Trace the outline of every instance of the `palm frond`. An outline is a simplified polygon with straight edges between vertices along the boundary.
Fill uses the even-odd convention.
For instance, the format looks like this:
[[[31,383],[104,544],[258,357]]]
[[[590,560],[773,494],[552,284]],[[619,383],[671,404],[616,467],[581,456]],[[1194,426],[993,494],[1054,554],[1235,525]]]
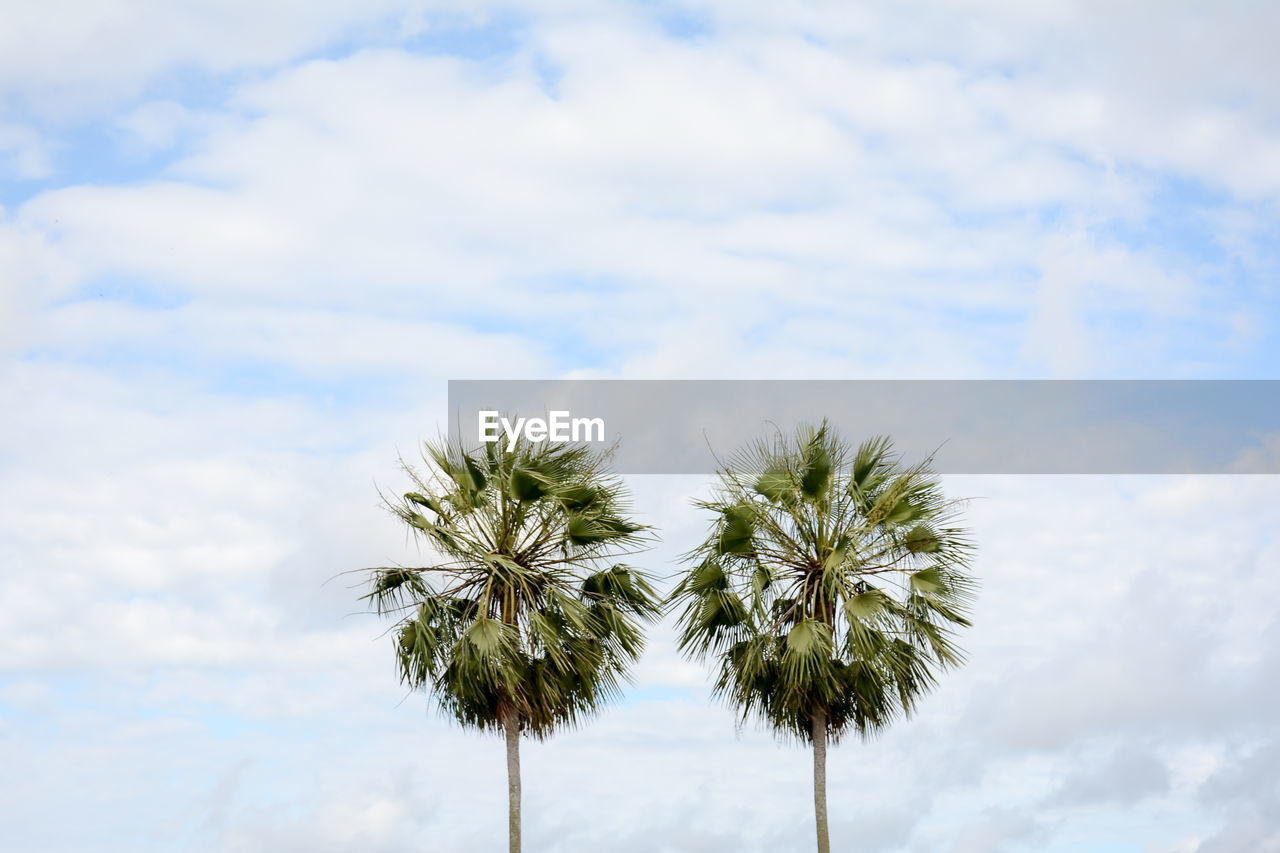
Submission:
[[[751,443],[728,458],[714,495],[696,503],[713,518],[706,539],[684,556],[687,567],[666,604],[676,610],[680,649],[695,660],[711,659],[717,667],[716,692],[747,718],[755,717],[784,735],[807,740],[814,712],[824,711],[833,737],[852,731],[867,737],[913,709],[919,697],[935,683],[937,672],[963,662],[955,631],[966,626],[976,587],[971,571],[974,548],[960,522],[962,503],[945,497],[930,459],[906,465],[886,437],[874,437],[852,448],[825,422]]]
[[[457,442],[437,441],[424,447],[425,470],[401,463],[414,487],[399,499],[387,500],[388,508],[438,560],[422,568],[381,567],[369,570],[370,590],[364,597],[379,615],[401,617],[396,630],[396,662],[403,683],[433,693],[441,709],[461,723],[483,729],[500,729],[505,709],[516,709],[523,732],[539,738],[582,722],[617,694],[643,647],[645,624],[660,616],[661,603],[645,571],[617,560],[646,548],[651,537],[648,528],[631,520],[625,488],[605,467],[606,457],[582,445],[518,442],[513,446],[486,444],[483,450],[469,451]]]

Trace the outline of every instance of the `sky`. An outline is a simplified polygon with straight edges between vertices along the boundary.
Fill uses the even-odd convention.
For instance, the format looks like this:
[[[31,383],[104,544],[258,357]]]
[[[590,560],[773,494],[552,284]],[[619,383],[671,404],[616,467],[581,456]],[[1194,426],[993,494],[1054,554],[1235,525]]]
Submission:
[[[341,572],[414,554],[377,494],[402,484],[395,460],[447,426],[447,379],[1275,378],[1279,349],[1280,5],[1258,2],[686,2],[190,1],[8,3],[0,15],[0,799],[0,840],[12,851],[448,851],[504,849],[505,769],[500,740],[461,731],[397,683],[390,642]],[[947,676],[916,714],[872,742],[842,742],[828,758],[834,845],[866,851],[1131,851],[1179,853],[1280,850],[1280,744],[1273,713],[1280,696],[1280,482],[1270,476],[1120,477],[947,477],[948,493],[968,498],[982,584],[964,668]],[[708,672],[676,655],[669,626],[657,626],[627,696],[585,727],[524,748],[526,849],[543,851],[800,851],[812,849],[811,759],[710,700]],[[644,565],[667,577],[707,525],[690,501],[707,488],[703,477],[630,477],[636,513],[665,534]]]

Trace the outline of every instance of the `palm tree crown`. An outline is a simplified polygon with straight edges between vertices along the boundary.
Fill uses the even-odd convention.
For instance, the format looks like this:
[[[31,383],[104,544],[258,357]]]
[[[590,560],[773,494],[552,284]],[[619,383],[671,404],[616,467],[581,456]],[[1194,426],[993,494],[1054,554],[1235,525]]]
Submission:
[[[374,567],[369,598],[380,614],[397,616],[396,649],[401,681],[432,692],[443,710],[465,726],[504,731],[507,745],[510,851],[521,850],[520,735],[546,738],[559,727],[576,724],[615,694],[643,645],[642,623],[661,612],[654,590],[642,571],[615,561],[639,550],[646,541],[646,528],[629,520],[623,486],[604,471],[605,456],[580,445],[519,442],[510,447],[489,443],[480,451],[467,451],[459,444],[439,443],[426,446],[427,475],[404,466],[417,489],[386,503],[435,557],[426,567]]]
[[[719,668],[715,690],[747,718],[756,717],[781,734],[813,741],[815,719],[822,719],[823,738],[854,731],[866,737],[912,709],[917,698],[935,683],[936,672],[963,660],[953,638],[954,628],[970,624],[965,615],[975,587],[969,571],[973,551],[965,530],[955,524],[959,502],[946,500],[928,462],[905,466],[885,438],[872,439],[853,449],[824,424],[800,429],[794,440],[759,441],[735,455],[721,471],[718,492],[699,505],[716,516],[709,537],[687,556],[693,567],[676,587],[671,600],[684,605],[679,617],[681,650],[698,658],[713,657]]]
[[[432,690],[443,708],[463,724],[482,728],[501,727],[503,709],[516,710],[523,732],[542,738],[560,725],[575,723],[612,695],[643,646],[640,622],[657,613],[653,589],[642,571],[613,561],[642,547],[644,528],[628,520],[622,484],[603,473],[601,457],[580,445],[520,443],[510,450],[492,443],[470,454],[454,443],[428,445],[426,458],[434,464],[426,477],[405,465],[417,489],[391,504],[392,511],[440,558],[429,566],[375,568],[370,597],[380,613],[400,614],[396,655],[403,682]]]

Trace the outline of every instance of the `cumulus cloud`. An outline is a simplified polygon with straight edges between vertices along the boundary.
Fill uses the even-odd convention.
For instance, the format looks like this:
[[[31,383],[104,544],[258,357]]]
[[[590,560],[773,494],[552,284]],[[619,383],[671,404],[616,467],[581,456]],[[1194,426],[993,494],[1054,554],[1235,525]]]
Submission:
[[[1237,333],[1241,303],[1216,289],[1215,268],[1188,268],[1177,251],[1107,236],[1112,224],[1140,231],[1153,212],[1153,168],[1238,193],[1227,172],[1197,174],[1149,149],[1078,136],[1089,109],[1046,106],[1046,69],[997,74],[994,57],[957,56],[929,38],[903,45],[844,36],[832,10],[827,41],[804,38],[806,27],[766,34],[752,14],[715,10],[715,40],[688,42],[618,16],[534,19],[511,54],[482,62],[385,46],[303,63],[242,83],[192,127],[171,100],[142,104],[129,121],[149,144],[173,146],[174,127],[186,127],[182,152],[157,179],[138,187],[68,187],[27,201],[11,225],[56,239],[57,249],[27,246],[25,264],[59,262],[76,270],[55,294],[81,291],[99,279],[125,277],[179,298],[261,300],[265,293],[307,304],[445,315],[471,322],[475,296],[487,299],[487,315],[506,325],[540,322],[631,375],[687,375],[694,359],[706,375],[756,375],[792,363],[796,375],[827,371],[843,358],[869,374],[1049,370],[1061,376],[1125,365],[1150,376],[1191,347],[1205,360],[1239,358],[1214,349]],[[1006,61],[1025,60],[1023,41],[1047,44],[1072,20],[1089,39],[1090,15],[1031,20],[995,6],[977,15],[993,30],[1013,26]],[[1128,92],[1098,71],[1077,81],[1110,99]],[[825,334],[822,352],[812,352],[807,326],[835,322],[859,332]],[[784,360],[733,340],[745,329],[770,340]],[[1261,118],[1240,135],[1265,150],[1270,132]],[[868,6],[864,26],[891,29],[891,12]],[[1185,134],[1166,121],[1151,136],[1175,140]],[[1025,117],[1038,108],[1058,118],[1052,127]],[[1221,160],[1233,170],[1249,158],[1227,151]],[[915,63],[894,62],[895,50],[920,52]],[[1127,115],[1149,108],[1127,101],[1115,109]],[[1218,240],[1240,234],[1201,223]],[[778,289],[786,291],[787,312],[777,311]],[[1140,317],[1142,337],[1124,333]],[[558,69],[551,88],[542,68]]]
[[[1212,13],[1151,4],[1104,10],[1093,3],[778,4],[356,4],[171,6],[131,3],[14,12],[0,37],[0,160],[6,185],[0,235],[0,729],[10,773],[0,777],[0,837],[51,850],[189,846],[201,850],[457,850],[501,844],[502,766],[499,743],[457,731],[396,684],[383,624],[362,615],[345,569],[416,557],[375,491],[398,488],[396,456],[445,427],[445,379],[496,377],[916,377],[1256,375],[1275,321],[1259,282],[1273,275],[1277,150],[1273,11],[1237,4]],[[879,851],[1062,849],[1097,832],[1135,849],[1197,851],[1275,848],[1275,747],[1277,493],[1268,477],[951,479],[947,488],[970,496],[984,583],[965,668],[948,676],[916,716],[874,741],[835,748],[829,769],[833,835]],[[706,672],[681,658],[661,625],[626,701],[589,725],[526,750],[527,836],[535,850],[809,850],[809,758],[708,702]],[[707,523],[690,505],[700,479],[632,478],[638,512],[667,538],[645,561],[664,581]],[[80,163],[85,127],[107,128],[99,173]],[[1267,443],[1241,469],[1267,467]]]

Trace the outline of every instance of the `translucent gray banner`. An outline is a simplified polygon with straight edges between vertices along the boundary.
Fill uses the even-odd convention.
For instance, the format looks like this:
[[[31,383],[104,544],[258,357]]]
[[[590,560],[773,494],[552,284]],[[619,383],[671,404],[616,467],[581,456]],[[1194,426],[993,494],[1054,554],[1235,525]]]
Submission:
[[[506,441],[514,431],[533,440],[576,440],[618,445],[614,465],[623,474],[707,474],[717,469],[717,461],[755,437],[826,419],[851,441],[882,434],[890,436],[909,460],[935,453],[936,469],[946,474],[1185,474],[1280,473],[1280,380],[1164,381],[973,381],[541,380],[454,380],[449,382],[449,435],[476,447],[486,440]]]

